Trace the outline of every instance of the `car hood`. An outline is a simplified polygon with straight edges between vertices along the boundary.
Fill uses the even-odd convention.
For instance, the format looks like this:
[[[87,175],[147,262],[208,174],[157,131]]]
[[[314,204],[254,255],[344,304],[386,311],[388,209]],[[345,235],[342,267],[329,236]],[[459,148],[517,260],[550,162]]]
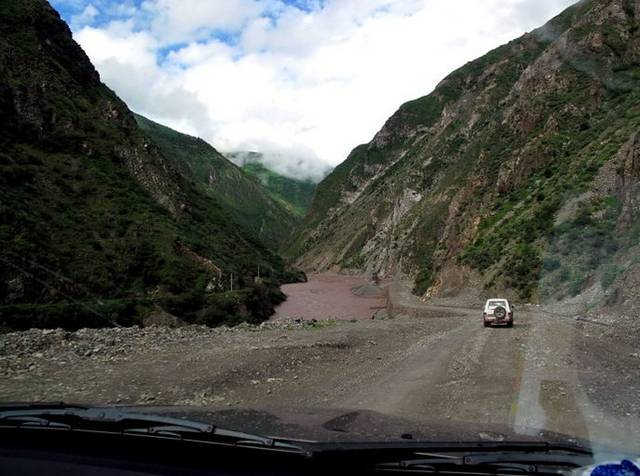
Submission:
[[[577,445],[589,448],[588,442],[570,436],[534,429],[515,429],[504,425],[441,421],[423,422],[366,410],[306,408],[308,409],[272,408],[259,410],[255,409],[218,409],[202,407],[167,406],[119,406],[119,410],[200,421],[229,429],[279,438],[320,442],[400,442],[410,440],[435,442],[440,441],[479,442],[477,441],[500,442],[518,441],[523,442],[547,442],[555,444]]]

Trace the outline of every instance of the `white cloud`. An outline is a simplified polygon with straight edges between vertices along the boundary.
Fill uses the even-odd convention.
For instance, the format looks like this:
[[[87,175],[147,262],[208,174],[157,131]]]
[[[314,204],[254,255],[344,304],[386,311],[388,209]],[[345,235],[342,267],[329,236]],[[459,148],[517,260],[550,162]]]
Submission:
[[[151,31],[165,43],[181,43],[207,36],[212,31],[220,30],[229,31],[237,31],[250,19],[260,15],[264,10],[263,3],[255,0],[231,0],[217,1],[195,0],[147,0],[142,7],[154,17],[151,23]]]
[[[71,21],[71,25],[76,28],[92,23],[95,18],[100,14],[99,10],[92,4],[87,4],[80,14],[72,16]]]
[[[76,34],[76,39],[83,46],[101,74],[103,80],[135,111],[182,131],[204,137],[211,137],[215,128],[208,115],[206,106],[198,100],[195,94],[184,88],[180,72],[158,66],[156,53],[159,42],[148,32],[134,32],[131,21],[124,22],[114,21],[105,29],[85,27]]]
[[[429,93],[445,75],[466,62],[542,24],[573,1],[569,0],[407,0],[332,0],[310,2],[304,10],[275,0],[257,1],[147,0],[128,21],[115,21],[102,28],[84,27],[75,35],[96,65],[103,78],[134,110],[182,131],[201,136],[221,150],[268,148],[272,155],[297,153],[305,157],[302,170],[318,159],[335,165],[343,160],[355,145],[369,140],[401,103]],[[182,45],[166,52],[170,44]]]
[[[138,14],[138,10],[133,0],[127,0],[120,3],[114,5],[110,5],[109,10],[110,15],[118,17],[129,17],[134,16]]]
[[[326,176],[331,171],[331,166],[319,160],[313,151],[303,147],[299,147],[283,148],[281,144],[270,143],[262,141],[252,143],[244,144],[240,151],[229,155],[233,161],[239,165],[256,160],[251,152],[260,151],[260,157],[259,161],[268,168],[282,175],[296,178],[300,180],[310,180],[318,182]]]

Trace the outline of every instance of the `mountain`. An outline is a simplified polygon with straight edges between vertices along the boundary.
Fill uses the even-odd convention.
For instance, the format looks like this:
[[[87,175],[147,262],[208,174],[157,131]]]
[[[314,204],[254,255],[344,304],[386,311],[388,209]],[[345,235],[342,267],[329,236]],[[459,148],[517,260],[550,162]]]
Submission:
[[[256,152],[231,152],[226,154],[229,158],[240,165],[243,170],[257,179],[266,189],[270,193],[274,200],[278,201],[297,217],[302,219],[311,206],[316,185],[311,179],[301,180],[282,175],[269,168],[264,162],[264,158],[263,154]]]
[[[611,285],[630,280],[637,263],[640,156],[640,3],[628,0],[583,0],[538,29],[494,50],[450,74],[429,95],[403,104],[368,144],[360,145],[319,185],[310,211],[287,252],[306,270],[356,270],[389,276],[402,275],[415,280],[415,294],[427,296],[461,296],[467,293],[486,295],[498,292],[523,299],[549,301],[571,298],[590,290],[610,303],[625,297]]]
[[[214,148],[202,139],[183,134],[149,120],[137,114],[136,119],[140,127],[158,146],[163,154],[182,174],[195,183],[198,189],[215,199],[241,225],[253,236],[255,236],[272,249],[277,250],[290,235],[301,218],[299,213],[270,193],[269,189],[252,175],[247,173],[223,156]]]
[[[242,169],[260,181],[269,192],[273,198],[281,203],[296,216],[302,219],[310,207],[316,186],[314,182],[308,180],[303,181],[283,176],[269,169],[260,163],[256,162],[252,162],[243,164]]]
[[[152,312],[165,316],[167,311],[187,321],[213,324],[236,319],[264,319],[273,302],[282,298],[273,288],[253,284],[259,267],[273,279],[272,284],[288,277],[281,258],[266,248],[257,238],[237,225],[224,206],[181,175],[171,159],[138,126],[129,108],[100,81],[100,77],[83,51],[73,40],[68,27],[44,0],[1,1],[0,6],[0,262],[0,327],[58,326],[73,327],[139,323]],[[232,278],[235,290],[229,291]]]

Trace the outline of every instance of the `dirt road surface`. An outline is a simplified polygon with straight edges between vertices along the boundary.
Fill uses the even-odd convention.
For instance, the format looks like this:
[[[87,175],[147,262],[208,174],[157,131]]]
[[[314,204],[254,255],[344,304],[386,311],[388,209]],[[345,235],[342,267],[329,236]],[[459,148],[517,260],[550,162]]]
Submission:
[[[628,441],[629,449],[640,451],[640,350],[619,344],[614,329],[600,325],[547,315],[535,307],[516,308],[516,323],[513,329],[483,328],[478,310],[425,305],[414,299],[411,315],[380,319],[297,322],[281,319],[260,326],[225,329],[188,328],[174,329],[159,328],[83,330],[73,333],[34,330],[0,336],[0,400],[63,400],[106,404],[203,405],[214,408],[326,408],[367,409],[420,421],[499,423],[527,432],[542,428],[606,443]]]

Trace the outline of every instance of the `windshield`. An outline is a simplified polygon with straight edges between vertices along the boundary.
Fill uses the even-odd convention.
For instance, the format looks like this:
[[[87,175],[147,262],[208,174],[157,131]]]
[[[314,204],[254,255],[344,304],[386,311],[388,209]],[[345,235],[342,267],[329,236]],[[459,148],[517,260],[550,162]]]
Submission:
[[[170,414],[178,411],[237,430],[315,439],[403,441],[409,439],[490,441],[565,438],[603,451],[640,452],[640,30],[640,3],[622,0],[362,1],[150,1],[26,0],[0,4],[0,401],[55,401],[136,408]]]

